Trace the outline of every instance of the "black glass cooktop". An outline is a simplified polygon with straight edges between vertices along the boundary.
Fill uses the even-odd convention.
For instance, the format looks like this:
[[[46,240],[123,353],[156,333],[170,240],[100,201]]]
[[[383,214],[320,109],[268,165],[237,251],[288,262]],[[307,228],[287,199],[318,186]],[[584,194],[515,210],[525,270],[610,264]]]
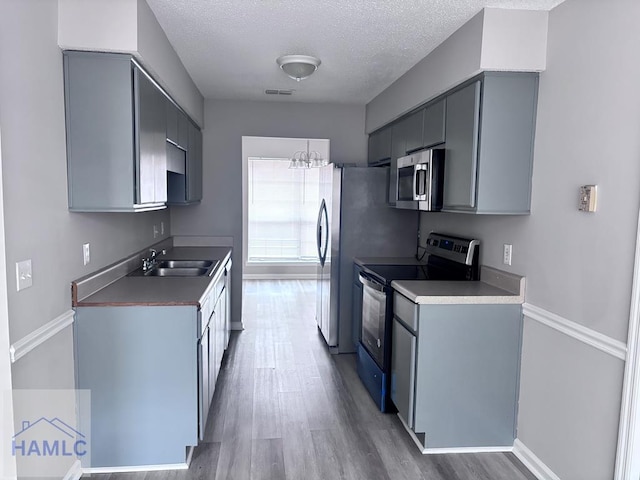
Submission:
[[[456,280],[477,280],[472,267],[462,264],[433,256],[430,256],[427,264],[413,265],[364,265],[364,271],[375,278],[379,282],[388,285],[394,280]]]
[[[429,266],[425,265],[415,266],[417,265],[366,265],[365,271],[374,275],[382,283],[389,283],[394,280],[426,280],[430,278],[429,273]]]

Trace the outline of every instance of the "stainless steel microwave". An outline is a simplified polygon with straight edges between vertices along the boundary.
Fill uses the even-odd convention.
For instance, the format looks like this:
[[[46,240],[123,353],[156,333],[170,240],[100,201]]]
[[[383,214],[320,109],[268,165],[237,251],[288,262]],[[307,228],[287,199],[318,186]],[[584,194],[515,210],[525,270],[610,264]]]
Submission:
[[[401,208],[425,211],[438,211],[442,209],[444,174],[444,158],[445,150],[441,148],[420,151],[397,159],[397,188],[396,207]]]

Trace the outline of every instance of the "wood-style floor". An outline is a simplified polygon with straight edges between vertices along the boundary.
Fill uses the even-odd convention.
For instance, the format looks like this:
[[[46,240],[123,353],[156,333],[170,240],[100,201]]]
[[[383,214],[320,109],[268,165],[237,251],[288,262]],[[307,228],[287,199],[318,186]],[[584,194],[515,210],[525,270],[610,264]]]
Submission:
[[[395,414],[381,414],[356,376],[354,355],[331,356],[315,324],[315,281],[245,281],[244,286],[244,331],[233,333],[222,367],[210,413],[204,441],[196,448],[189,471],[183,471],[96,475],[91,476],[101,480],[193,480],[197,479],[276,480],[362,479],[367,480],[536,480],[511,453],[421,455]]]

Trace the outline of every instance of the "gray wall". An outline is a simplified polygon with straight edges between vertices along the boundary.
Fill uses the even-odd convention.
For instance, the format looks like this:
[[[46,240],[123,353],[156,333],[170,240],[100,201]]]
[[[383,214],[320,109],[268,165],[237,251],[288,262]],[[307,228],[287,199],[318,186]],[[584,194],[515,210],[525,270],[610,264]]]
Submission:
[[[2,158],[10,339],[13,343],[71,308],[70,281],[154,243],[152,225],[164,220],[166,233],[170,230],[168,211],[140,214],[81,214],[67,212],[66,156],[64,118],[62,55],[57,45],[57,1],[1,0],[0,5],[0,127],[2,131]],[[13,364],[13,388],[74,388],[72,337],[69,327]],[[33,287],[16,293],[15,262],[29,258],[33,261]],[[85,241],[91,243],[91,262],[87,267],[82,264],[82,245]]]
[[[625,343],[627,334],[635,240],[640,192],[640,90],[636,85],[640,74],[640,36],[637,25],[640,14],[640,3],[629,1],[568,0],[550,12],[546,71],[541,73],[533,177],[531,216],[502,218],[444,214],[422,214],[421,231],[442,230],[481,238],[481,261],[485,264],[527,276],[527,302]],[[607,479],[613,475],[624,363],[543,325],[526,318],[524,340],[518,438],[563,479]],[[594,215],[577,212],[578,186],[591,183],[598,184],[598,211]],[[502,244],[513,243],[513,266],[502,266]]]
[[[233,237],[234,254],[232,296],[232,309],[233,321],[241,321],[242,240],[242,136],[321,138],[331,139],[331,161],[342,163],[366,163],[366,136],[364,132],[364,106],[321,104],[310,103],[225,101],[207,100],[205,104],[204,155],[204,192],[201,204],[193,207],[171,209],[172,235],[202,235],[224,237]]]

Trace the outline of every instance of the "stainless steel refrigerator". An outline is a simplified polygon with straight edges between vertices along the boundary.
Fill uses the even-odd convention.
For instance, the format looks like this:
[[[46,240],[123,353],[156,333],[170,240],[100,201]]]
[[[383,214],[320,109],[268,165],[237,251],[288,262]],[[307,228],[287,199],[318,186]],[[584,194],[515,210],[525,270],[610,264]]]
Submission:
[[[411,257],[416,252],[419,217],[418,211],[396,209],[388,205],[388,167],[342,167],[331,164],[320,170],[320,205],[316,230],[318,255],[316,321],[332,353],[355,353],[359,337],[359,326],[353,324],[352,293],[354,257]]]

